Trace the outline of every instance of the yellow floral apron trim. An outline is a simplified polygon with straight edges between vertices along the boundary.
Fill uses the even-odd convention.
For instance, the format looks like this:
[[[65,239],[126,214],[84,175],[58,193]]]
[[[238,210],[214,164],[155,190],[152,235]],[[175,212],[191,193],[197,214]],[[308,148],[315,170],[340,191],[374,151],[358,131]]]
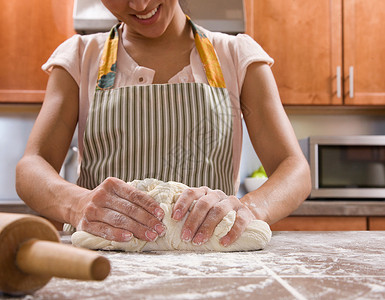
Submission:
[[[201,30],[200,31],[186,14],[187,19],[191,25],[194,34],[195,44],[201,59],[209,85],[213,87],[224,88],[226,87],[222,71],[213,46],[205,34]],[[120,24],[116,24],[111,30],[108,38],[105,43],[103,53],[100,64],[98,74],[97,85],[96,90],[104,90],[113,88],[116,74],[116,70],[119,34],[118,31]]]
[[[194,33],[195,41],[196,46],[202,62],[205,70],[206,76],[210,86],[215,87],[224,88],[226,87],[222,71],[217,57],[213,46],[207,37],[202,31],[198,29],[188,16],[186,16],[192,27]]]
[[[101,60],[99,67],[96,90],[109,89],[113,87],[115,79],[116,73],[117,56],[118,48],[119,35],[118,34],[118,28],[121,24],[116,24],[111,30],[108,38],[105,43]]]

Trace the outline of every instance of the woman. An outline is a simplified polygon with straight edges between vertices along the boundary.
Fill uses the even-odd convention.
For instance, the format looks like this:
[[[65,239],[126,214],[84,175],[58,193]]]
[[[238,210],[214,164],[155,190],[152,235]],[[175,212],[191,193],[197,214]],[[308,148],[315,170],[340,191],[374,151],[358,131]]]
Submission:
[[[273,76],[270,70],[271,58],[249,37],[242,35],[235,37],[210,32],[197,26],[186,17],[177,0],[103,0],[104,5],[122,22],[108,33],[73,37],[61,45],[42,68],[50,72],[45,100],[30,137],[25,154],[17,166],[17,190],[21,198],[32,208],[41,214],[56,221],[69,223],[78,228],[110,240],[127,241],[133,237],[152,242],[167,230],[161,221],[165,213],[152,198],[124,183],[134,179],[155,178],[165,181],[180,181],[192,187],[181,195],[174,207],[172,217],[176,220],[182,220],[192,203],[197,200],[182,229],[181,240],[199,245],[207,241],[222,218],[231,210],[237,211],[235,224],[229,233],[221,239],[222,245],[228,246],[238,238],[252,219],[257,218],[272,224],[290,213],[306,198],[310,189],[309,170],[281,104]],[[261,188],[239,199],[234,196],[237,190],[241,144],[241,113],[244,118],[254,147],[270,178]],[[78,186],[67,182],[58,175],[77,124],[79,129],[79,143],[81,163]]]

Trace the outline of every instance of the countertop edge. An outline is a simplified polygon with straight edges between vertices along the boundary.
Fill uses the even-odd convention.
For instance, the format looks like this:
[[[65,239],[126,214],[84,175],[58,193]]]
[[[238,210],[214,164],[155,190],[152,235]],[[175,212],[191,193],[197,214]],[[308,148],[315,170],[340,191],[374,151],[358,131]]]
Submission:
[[[291,216],[385,216],[385,201],[366,201],[346,200],[342,201],[338,200],[332,200],[328,201],[322,200],[305,200],[295,211],[291,213]]]
[[[385,201],[361,200],[342,200],[306,200],[294,211],[289,216],[385,216]],[[33,214],[38,214],[26,205],[18,203],[16,204],[2,204],[0,201],[0,212]]]

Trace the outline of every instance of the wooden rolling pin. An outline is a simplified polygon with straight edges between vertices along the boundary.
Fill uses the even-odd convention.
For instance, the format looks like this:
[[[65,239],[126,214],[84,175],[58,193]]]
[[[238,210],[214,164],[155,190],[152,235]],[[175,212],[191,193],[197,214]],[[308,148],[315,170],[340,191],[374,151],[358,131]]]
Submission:
[[[18,214],[0,213],[0,291],[12,295],[18,295],[31,293],[47,284],[52,277],[56,277],[85,280],[102,280],[106,278],[110,271],[110,264],[107,258],[99,255],[93,251],[84,249],[76,248],[70,245],[61,244],[58,232],[50,222],[40,217],[30,215]]]

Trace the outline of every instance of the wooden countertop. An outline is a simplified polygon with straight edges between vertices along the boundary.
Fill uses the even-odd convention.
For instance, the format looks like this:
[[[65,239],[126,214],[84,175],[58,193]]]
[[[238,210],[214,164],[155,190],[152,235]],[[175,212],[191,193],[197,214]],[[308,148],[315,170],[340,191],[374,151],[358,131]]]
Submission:
[[[252,252],[214,253],[170,252],[139,253],[99,252],[111,260],[112,272],[104,282],[87,282],[54,278],[44,287],[31,296],[24,298],[30,300],[39,299],[279,299],[385,299],[385,231],[360,231],[356,232],[274,232],[272,240],[265,250]],[[69,237],[64,235],[63,241],[68,243]]]

